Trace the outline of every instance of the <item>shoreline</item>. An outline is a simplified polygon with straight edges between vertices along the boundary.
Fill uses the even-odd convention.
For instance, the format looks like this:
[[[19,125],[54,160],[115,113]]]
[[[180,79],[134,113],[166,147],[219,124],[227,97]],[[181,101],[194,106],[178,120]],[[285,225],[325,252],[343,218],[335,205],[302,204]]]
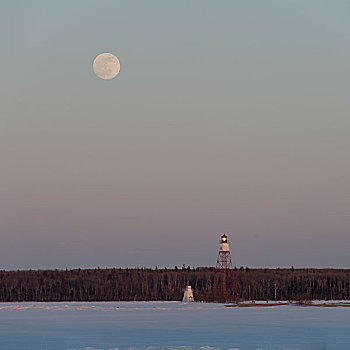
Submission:
[[[300,303],[292,302],[294,303],[284,302],[281,302],[277,303],[249,303],[227,304],[223,305],[226,307],[269,307],[284,306],[291,305],[289,306],[306,307],[350,307],[350,302],[341,302],[319,303],[314,303],[310,302]]]

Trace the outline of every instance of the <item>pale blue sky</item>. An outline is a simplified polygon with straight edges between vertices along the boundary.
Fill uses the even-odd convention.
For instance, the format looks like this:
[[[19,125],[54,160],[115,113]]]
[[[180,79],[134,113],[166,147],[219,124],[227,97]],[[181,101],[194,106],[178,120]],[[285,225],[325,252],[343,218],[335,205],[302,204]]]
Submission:
[[[1,60],[0,103],[0,269],[106,266],[199,266],[215,264],[220,232],[229,232],[234,263],[239,266],[318,266],[349,267],[348,248],[350,244],[350,119],[350,3],[346,1],[112,1],[2,1],[0,15]],[[121,72],[116,79],[105,82],[94,75],[91,62],[100,52],[113,52],[121,61]]]

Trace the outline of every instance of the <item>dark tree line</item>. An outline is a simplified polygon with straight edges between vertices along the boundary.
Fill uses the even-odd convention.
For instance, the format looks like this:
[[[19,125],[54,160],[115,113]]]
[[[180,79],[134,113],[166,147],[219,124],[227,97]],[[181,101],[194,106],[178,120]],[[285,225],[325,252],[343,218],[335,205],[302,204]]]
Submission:
[[[157,300],[181,300],[183,289],[188,282],[192,287],[197,301],[216,301],[220,300],[215,284],[216,278],[214,268],[203,267],[194,269],[187,268],[179,269],[139,269],[92,269],[16,271],[0,271],[0,302],[25,301],[134,301]],[[295,300],[299,298],[304,298],[312,300],[332,300],[350,299],[350,270],[340,269],[257,269],[241,268],[234,271],[240,300],[275,300]]]

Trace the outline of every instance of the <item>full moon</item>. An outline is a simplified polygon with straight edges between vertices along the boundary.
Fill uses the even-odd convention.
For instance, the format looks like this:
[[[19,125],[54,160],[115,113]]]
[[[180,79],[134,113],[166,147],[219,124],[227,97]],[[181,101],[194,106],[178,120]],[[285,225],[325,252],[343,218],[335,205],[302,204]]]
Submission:
[[[100,78],[105,80],[109,80],[115,78],[118,74],[120,70],[120,63],[117,57],[114,55],[110,53],[104,53],[100,54],[94,59],[93,64],[93,69],[96,75]]]

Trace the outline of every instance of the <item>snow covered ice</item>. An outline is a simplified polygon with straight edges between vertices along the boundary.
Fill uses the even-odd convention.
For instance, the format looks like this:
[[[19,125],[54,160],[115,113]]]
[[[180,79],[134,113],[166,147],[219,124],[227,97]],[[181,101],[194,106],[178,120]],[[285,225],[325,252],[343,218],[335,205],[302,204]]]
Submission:
[[[0,350],[42,350],[46,349],[61,350],[73,349],[94,350],[99,349],[106,350],[123,349],[148,350],[237,350],[323,350],[343,350],[350,349],[350,308],[302,307],[288,305],[283,306],[237,308],[227,308],[221,304],[166,302],[108,302],[92,303],[71,302],[67,303],[0,303]]]

